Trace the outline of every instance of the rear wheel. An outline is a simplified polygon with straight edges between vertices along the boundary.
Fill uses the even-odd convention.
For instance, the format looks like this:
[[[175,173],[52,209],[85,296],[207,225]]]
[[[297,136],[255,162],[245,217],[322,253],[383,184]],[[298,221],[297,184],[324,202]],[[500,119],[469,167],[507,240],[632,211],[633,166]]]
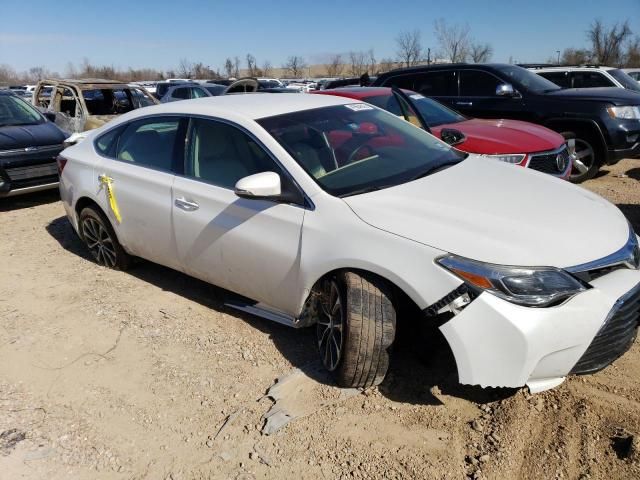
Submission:
[[[572,164],[572,168],[569,180],[574,183],[580,183],[594,177],[597,173],[601,164],[599,156],[600,152],[596,143],[592,140],[590,136],[583,132],[579,132],[576,134],[571,134],[574,137],[567,140],[567,144]],[[565,137],[569,134],[564,133]]]
[[[389,349],[395,337],[396,313],[391,301],[390,291],[387,285],[379,279],[351,272],[346,272],[334,275],[324,280],[318,298],[316,331],[318,348],[323,365],[332,373],[338,385],[345,387],[368,387],[380,384],[384,378],[389,365]]]
[[[102,212],[92,207],[86,207],[80,212],[79,221],[79,227],[80,235],[95,261],[99,264],[113,269],[124,270],[128,268],[130,264],[131,258],[124,250],[120,244],[110,223]]]

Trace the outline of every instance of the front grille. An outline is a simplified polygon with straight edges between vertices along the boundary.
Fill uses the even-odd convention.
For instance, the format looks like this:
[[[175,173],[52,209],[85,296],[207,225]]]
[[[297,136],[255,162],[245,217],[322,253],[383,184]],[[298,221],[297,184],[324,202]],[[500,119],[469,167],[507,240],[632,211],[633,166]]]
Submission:
[[[533,154],[528,165],[531,169],[546,173],[557,175],[563,174],[571,160],[568,150],[564,147],[559,151],[540,154]],[[560,155],[566,168],[560,169],[558,167],[557,157]]]
[[[617,301],[606,320],[584,354],[570,372],[576,374],[586,374],[596,372],[603,369],[625,353],[632,345],[636,337],[640,315],[640,283],[637,286]]]
[[[12,182],[17,182],[37,178],[57,175],[57,164],[54,162],[44,164],[27,166],[23,167],[15,167],[4,169]]]

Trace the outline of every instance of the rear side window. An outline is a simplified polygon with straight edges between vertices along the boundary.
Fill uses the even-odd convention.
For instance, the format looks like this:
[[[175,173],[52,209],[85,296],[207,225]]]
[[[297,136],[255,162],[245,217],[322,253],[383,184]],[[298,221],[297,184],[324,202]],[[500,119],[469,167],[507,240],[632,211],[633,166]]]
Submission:
[[[394,77],[385,82],[385,86],[396,86],[401,88],[415,91],[425,96],[458,96],[458,80],[457,71],[447,71],[434,71]]]
[[[111,130],[104,134],[97,139],[95,143],[95,147],[98,152],[103,155],[109,157],[113,157],[115,154],[115,149],[118,137],[122,130],[122,127]]]
[[[176,141],[181,119],[174,117],[154,117],[130,123],[123,130],[117,141],[116,159],[166,171],[172,171],[174,162]]]
[[[199,98],[206,97],[208,96],[204,89],[200,88],[193,88],[192,91],[192,98]]]
[[[460,87],[460,96],[474,96],[483,97],[496,96],[496,88],[503,82],[496,77],[486,72],[475,70],[465,70],[461,72]]]
[[[571,84],[569,74],[569,72],[542,72],[538,74],[544,78],[563,88],[571,88]]]
[[[178,88],[173,91],[173,92],[171,96],[174,98],[181,99],[189,99],[190,97],[190,89],[188,88]]]
[[[598,72],[572,72],[573,80],[573,88],[608,87],[615,86],[613,82],[607,78],[602,74]]]

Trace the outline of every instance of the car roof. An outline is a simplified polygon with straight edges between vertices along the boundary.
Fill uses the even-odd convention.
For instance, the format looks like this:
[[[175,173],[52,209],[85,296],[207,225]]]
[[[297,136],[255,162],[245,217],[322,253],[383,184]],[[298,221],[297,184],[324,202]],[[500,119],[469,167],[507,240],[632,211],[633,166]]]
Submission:
[[[592,71],[605,70],[603,71],[615,70],[615,67],[603,66],[586,66],[555,66],[533,67],[529,67],[527,68],[533,71],[547,71],[554,70],[561,71]]]
[[[317,108],[353,103],[357,103],[355,100],[337,96],[304,94],[294,95],[282,95],[267,93],[245,93],[201,98],[167,103],[135,110],[142,116],[153,114],[198,114],[210,116],[221,116],[223,119],[225,115],[241,116],[252,120],[289,113]]]
[[[392,93],[392,89],[388,87],[344,87],[332,89],[322,90],[314,92],[315,94],[336,95],[357,99],[362,99],[374,96],[390,95]]]
[[[98,88],[103,87],[130,88],[127,83],[116,80],[89,78],[82,79],[43,79],[38,83],[45,84],[74,85],[83,88]]]

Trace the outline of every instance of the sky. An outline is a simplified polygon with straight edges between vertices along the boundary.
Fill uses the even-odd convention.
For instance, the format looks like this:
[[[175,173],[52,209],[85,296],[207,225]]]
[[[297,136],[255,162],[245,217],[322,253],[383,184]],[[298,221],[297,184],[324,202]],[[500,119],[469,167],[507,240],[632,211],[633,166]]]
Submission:
[[[468,24],[475,40],[492,44],[494,50],[493,61],[544,62],[566,47],[587,47],[586,31],[592,21],[598,17],[608,24],[628,19],[633,33],[640,35],[640,0],[463,0],[433,1],[395,0],[391,2],[348,0],[292,1],[238,0],[127,0],[55,0],[19,2],[4,0],[0,2],[2,22],[0,29],[0,64],[8,64],[19,72],[38,65],[63,74],[69,62],[79,65],[86,56],[93,64],[138,68],[173,69],[184,59],[222,70],[226,57],[240,56],[243,66],[246,53],[255,55],[259,67],[267,60],[274,66],[281,66],[291,54],[301,56],[310,64],[324,63],[330,54],[373,49],[377,58],[395,57],[396,47],[395,39],[401,31],[421,31],[423,47],[438,50],[433,30],[434,21],[442,17],[449,24]]]

